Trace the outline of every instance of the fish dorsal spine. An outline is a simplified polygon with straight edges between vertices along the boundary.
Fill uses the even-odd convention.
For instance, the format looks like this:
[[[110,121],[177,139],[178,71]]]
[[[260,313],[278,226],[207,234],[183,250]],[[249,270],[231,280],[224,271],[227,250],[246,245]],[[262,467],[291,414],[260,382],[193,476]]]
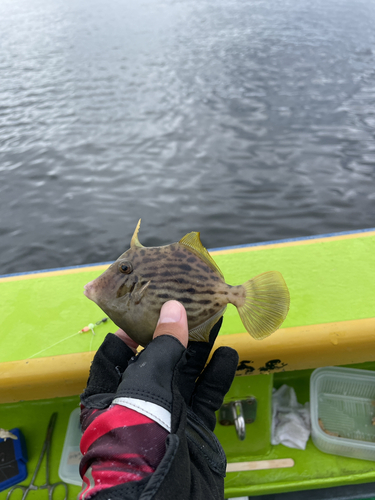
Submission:
[[[145,247],[139,242],[138,235],[138,234],[141,222],[141,219],[139,219],[139,220],[133,235],[131,239],[130,248],[134,248],[136,247],[141,248]]]
[[[225,279],[221,271],[206,249],[202,244],[200,238],[200,232],[191,232],[184,236],[178,243],[184,246],[197,255],[214,271],[219,274],[222,279]]]

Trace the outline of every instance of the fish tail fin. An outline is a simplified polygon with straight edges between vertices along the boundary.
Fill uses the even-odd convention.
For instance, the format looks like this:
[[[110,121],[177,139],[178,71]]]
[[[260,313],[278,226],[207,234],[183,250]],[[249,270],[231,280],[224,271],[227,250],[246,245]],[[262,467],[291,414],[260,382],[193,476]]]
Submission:
[[[246,329],[253,338],[260,340],[270,335],[279,328],[285,319],[289,310],[290,300],[289,290],[281,274],[276,271],[270,271],[259,275],[248,281],[242,285],[245,289],[245,300],[243,304],[237,307],[241,319]]]

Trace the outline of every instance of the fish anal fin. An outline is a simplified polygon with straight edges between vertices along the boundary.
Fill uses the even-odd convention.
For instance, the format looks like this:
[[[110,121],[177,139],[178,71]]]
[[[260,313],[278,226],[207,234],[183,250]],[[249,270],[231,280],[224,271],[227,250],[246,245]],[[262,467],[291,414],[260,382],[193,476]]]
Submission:
[[[200,257],[212,270],[218,273],[221,278],[224,279],[224,277],[221,271],[207,250],[201,242],[200,237],[200,232],[191,232],[184,236],[178,243],[187,248],[194,253]]]
[[[276,271],[270,271],[259,275],[242,285],[245,288],[246,294],[242,304],[237,306],[240,317],[246,329],[253,338],[259,340],[265,338],[270,335],[280,327],[287,315],[290,304],[290,297],[288,288],[281,274]]]
[[[189,341],[208,342],[210,332],[212,328],[223,315],[226,309],[226,306],[220,310],[213,316],[200,325],[199,325],[191,330],[189,330]]]

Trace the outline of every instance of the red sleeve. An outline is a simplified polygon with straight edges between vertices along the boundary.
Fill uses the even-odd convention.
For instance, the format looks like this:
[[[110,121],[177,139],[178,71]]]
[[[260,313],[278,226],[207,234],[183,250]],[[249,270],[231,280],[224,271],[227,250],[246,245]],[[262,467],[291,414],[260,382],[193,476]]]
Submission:
[[[94,410],[81,407],[81,421],[83,433],[80,445],[83,457],[80,464],[80,473],[83,480],[82,490],[79,496],[79,500],[87,500],[93,497],[99,491],[123,483],[141,480],[154,472],[164,455],[165,451],[165,440],[168,434],[167,430],[149,418],[135,411],[119,405],[114,405],[104,410]]]

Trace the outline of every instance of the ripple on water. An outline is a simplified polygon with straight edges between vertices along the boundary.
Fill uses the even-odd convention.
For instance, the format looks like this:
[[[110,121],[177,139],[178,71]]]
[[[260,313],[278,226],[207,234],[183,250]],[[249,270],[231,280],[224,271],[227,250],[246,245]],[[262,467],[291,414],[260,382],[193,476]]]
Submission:
[[[375,6],[364,0],[299,1],[255,0],[250,8],[238,0],[204,0],[179,3],[168,0],[164,3],[124,1],[111,5],[98,1],[4,0],[0,6],[0,31],[2,35],[0,105],[0,244],[2,273],[104,261],[116,258],[128,243],[138,217],[142,217],[142,240],[144,244],[170,243],[190,230],[200,230],[205,244],[212,247],[371,227],[375,210],[374,86]]]

